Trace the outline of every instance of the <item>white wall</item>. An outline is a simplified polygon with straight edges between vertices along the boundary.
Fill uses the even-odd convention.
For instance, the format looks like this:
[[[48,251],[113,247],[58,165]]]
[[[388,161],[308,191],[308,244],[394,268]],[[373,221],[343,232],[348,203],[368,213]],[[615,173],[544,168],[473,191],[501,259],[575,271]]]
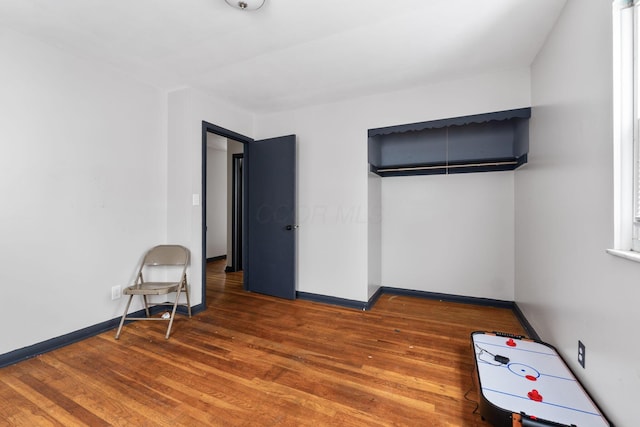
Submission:
[[[530,106],[530,76],[528,68],[497,72],[405,91],[389,93],[332,104],[303,108],[292,111],[257,116],[255,124],[256,138],[264,138],[294,133],[298,136],[298,162],[299,173],[298,192],[299,218],[298,243],[299,259],[298,290],[313,293],[361,301],[367,300],[375,286],[369,287],[368,200],[367,130],[372,128]],[[496,287],[488,277],[483,283],[492,283],[492,288],[475,292],[484,296],[504,294],[504,284],[498,283],[500,291],[496,292]],[[419,242],[407,242],[406,250],[423,250]],[[396,265],[387,265],[383,254],[382,271],[393,272]],[[501,273],[500,277],[513,276],[512,267]],[[405,187],[399,191],[409,197],[413,190]],[[386,218],[382,218],[382,237],[390,232],[384,232]],[[427,223],[416,218],[416,225],[421,226]],[[388,205],[382,196],[382,206]],[[495,250],[491,245],[486,252]],[[495,251],[504,252],[501,246]],[[473,182],[473,174],[468,181]]]
[[[0,204],[0,256],[3,260],[0,275],[3,291],[0,320],[4,326],[0,333],[0,354],[24,347],[120,316],[124,299],[111,301],[111,286],[131,284],[141,254],[151,246],[166,241],[166,112],[163,94],[151,87],[134,81],[106,68],[20,34],[0,28]]]
[[[382,178],[379,176],[370,172],[368,176],[368,240],[367,244],[368,256],[368,290],[367,297],[371,298],[380,287],[383,286],[382,281]]]
[[[513,301],[514,295],[514,171],[498,172],[383,178],[382,201],[383,231],[382,237],[383,281],[385,286],[416,290]]]
[[[227,154],[226,150],[207,148],[207,205],[206,209],[207,221],[207,234],[206,257],[209,258],[227,255]]]
[[[640,317],[638,302],[640,295],[640,264],[617,258],[604,252],[613,245],[612,94],[612,47],[611,2],[569,0],[556,26],[532,67],[532,88],[533,114],[531,122],[529,164],[516,174],[516,301],[541,338],[557,347],[589,391],[618,426],[634,426],[640,387],[640,342],[636,338]],[[586,371],[577,364],[577,343],[580,339],[586,346]]]
[[[249,113],[190,88],[170,92],[168,96],[168,163],[167,208],[167,240],[185,246],[191,250],[191,265],[189,281],[191,285],[191,303],[195,305],[202,303],[202,206],[193,206],[193,194],[202,195],[202,120],[252,138],[252,126],[253,116]]]
[[[357,124],[352,118],[353,108],[347,104],[318,106],[284,113],[258,117],[256,121],[256,139],[295,133],[298,137],[297,142],[298,168],[298,225],[298,291],[361,301],[367,300],[367,186],[366,127]]]

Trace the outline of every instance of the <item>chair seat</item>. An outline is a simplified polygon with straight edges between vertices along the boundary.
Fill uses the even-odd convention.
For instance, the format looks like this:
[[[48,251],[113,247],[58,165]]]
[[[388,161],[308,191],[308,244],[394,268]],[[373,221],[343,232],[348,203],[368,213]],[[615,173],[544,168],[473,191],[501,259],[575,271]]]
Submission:
[[[180,283],[172,282],[145,282],[141,284],[128,287],[123,290],[123,294],[128,295],[162,295],[177,291],[180,286]]]

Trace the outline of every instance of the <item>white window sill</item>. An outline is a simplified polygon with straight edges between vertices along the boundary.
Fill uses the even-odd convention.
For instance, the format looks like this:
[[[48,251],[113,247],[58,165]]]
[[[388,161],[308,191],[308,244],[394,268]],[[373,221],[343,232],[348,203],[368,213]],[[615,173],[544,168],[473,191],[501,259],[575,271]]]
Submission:
[[[612,255],[627,259],[636,262],[640,262],[640,252],[638,252],[627,250],[610,249],[606,249],[606,252]]]

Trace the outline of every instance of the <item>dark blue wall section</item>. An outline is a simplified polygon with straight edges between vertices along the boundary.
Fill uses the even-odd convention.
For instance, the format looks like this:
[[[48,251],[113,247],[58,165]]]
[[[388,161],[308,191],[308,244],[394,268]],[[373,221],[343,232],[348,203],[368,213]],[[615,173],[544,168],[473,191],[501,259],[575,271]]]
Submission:
[[[499,121],[515,119],[529,119],[531,116],[531,108],[528,107],[519,109],[507,110],[496,112],[442,119],[422,122],[371,129],[367,132],[369,137],[380,135],[386,135],[394,133],[401,133],[409,131],[417,131],[427,129],[434,129],[452,126],[461,126],[473,123],[482,123],[492,121]]]
[[[426,129],[418,131],[409,131],[401,133],[395,133],[377,137],[380,153],[380,163],[374,166],[382,167],[405,166],[410,166],[434,163],[440,163],[446,161],[447,151],[447,128],[442,128],[438,129]]]

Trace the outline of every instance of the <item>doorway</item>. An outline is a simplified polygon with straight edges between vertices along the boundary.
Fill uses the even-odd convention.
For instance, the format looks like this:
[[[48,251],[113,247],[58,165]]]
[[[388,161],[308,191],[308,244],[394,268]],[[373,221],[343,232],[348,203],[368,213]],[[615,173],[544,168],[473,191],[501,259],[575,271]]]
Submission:
[[[224,152],[226,159],[223,166],[219,166],[224,168],[223,178],[225,182],[224,207],[225,218],[224,235],[224,254],[227,258],[226,267],[235,272],[242,268],[242,235],[243,221],[236,213],[241,215],[243,211],[242,206],[242,191],[234,196],[233,186],[233,175],[232,166],[235,161],[233,156],[238,154],[242,155],[245,144],[249,143],[252,139],[216,125],[203,121],[202,126],[202,201],[201,205],[202,213],[202,286],[203,303],[206,308],[206,292],[207,260],[216,260],[222,258],[217,256],[209,257],[207,235],[215,231],[208,226],[208,205],[210,211],[216,200],[208,200],[207,196],[210,182],[209,160],[210,136],[214,136],[216,142],[212,143],[220,150]],[[235,196],[241,212],[234,211],[233,202]],[[232,140],[236,145],[230,149],[231,144],[227,143]],[[232,225],[234,217],[241,220],[236,220],[235,225]],[[241,190],[244,182],[240,181],[239,184]],[[232,250],[234,238],[236,239],[235,247]],[[242,179],[242,169],[239,170],[241,181]],[[219,229],[214,232],[220,234]],[[234,260],[234,256],[240,256]]]
[[[202,299],[206,309],[207,245],[207,139],[209,133],[241,143],[243,158],[232,159],[228,171],[235,164],[235,172],[241,179],[236,179],[236,211],[228,217],[230,221],[235,217],[235,233],[229,232],[230,240],[236,239],[235,248],[228,245],[228,251],[236,260],[233,269],[237,266],[243,270],[243,288],[248,291],[292,299],[296,297],[296,231],[298,227],[295,221],[296,205],[296,135],[291,135],[257,141],[207,122],[202,121],[202,222],[201,226],[202,234]],[[228,201],[234,199],[230,194]]]
[[[225,271],[234,272],[242,270],[242,259],[243,189],[243,169],[244,145],[234,140],[207,132],[207,185],[205,201],[206,205],[206,256],[207,262],[225,260]]]

